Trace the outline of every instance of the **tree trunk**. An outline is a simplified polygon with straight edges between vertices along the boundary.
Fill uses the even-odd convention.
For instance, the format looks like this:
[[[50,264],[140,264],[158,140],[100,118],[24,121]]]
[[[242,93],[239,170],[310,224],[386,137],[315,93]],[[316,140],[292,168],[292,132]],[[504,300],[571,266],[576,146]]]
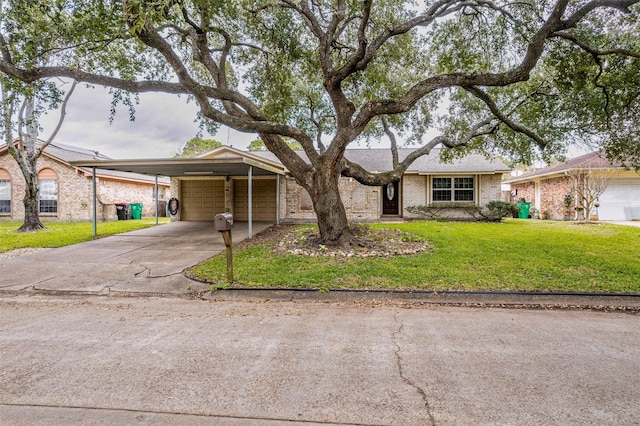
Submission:
[[[24,176],[26,181],[25,194],[23,200],[25,212],[23,225],[16,231],[20,232],[30,232],[45,229],[45,227],[39,219],[39,206],[38,195],[39,191],[37,175]]]
[[[339,175],[327,176],[323,172],[318,172],[314,177],[313,186],[309,191],[317,218],[321,241],[324,244],[334,246],[348,246],[352,244],[354,237],[349,227],[345,209],[338,189]]]

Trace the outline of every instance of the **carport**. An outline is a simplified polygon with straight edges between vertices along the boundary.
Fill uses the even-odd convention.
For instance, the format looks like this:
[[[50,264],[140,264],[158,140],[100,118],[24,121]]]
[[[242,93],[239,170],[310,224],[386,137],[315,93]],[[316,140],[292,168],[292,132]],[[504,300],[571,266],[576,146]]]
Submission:
[[[227,181],[232,178],[242,177],[247,179],[247,206],[248,236],[252,238],[254,215],[253,208],[254,176],[276,176],[275,195],[276,225],[280,220],[280,176],[285,174],[285,168],[280,164],[246,153],[227,147],[221,147],[211,152],[204,158],[135,159],[123,160],[104,160],[74,161],[70,163],[74,166],[88,168],[92,170],[93,225],[94,235],[97,235],[97,207],[96,170],[110,170],[155,176],[155,210],[156,224],[158,220],[158,176],[164,176],[174,178],[223,178]],[[174,192],[172,178],[172,194]]]

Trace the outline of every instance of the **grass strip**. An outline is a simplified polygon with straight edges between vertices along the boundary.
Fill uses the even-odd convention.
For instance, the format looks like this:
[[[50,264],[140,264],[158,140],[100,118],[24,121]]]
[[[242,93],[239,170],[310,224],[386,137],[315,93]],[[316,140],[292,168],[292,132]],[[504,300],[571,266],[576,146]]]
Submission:
[[[571,222],[561,222],[511,219],[500,223],[427,222],[423,221],[394,224],[373,224],[372,228],[395,228],[426,238],[431,244],[433,252],[405,257],[359,259],[351,258],[310,257],[297,255],[279,254],[274,250],[277,241],[249,243],[234,249],[234,284],[226,284],[226,259],[224,253],[200,264],[190,270],[191,275],[212,283],[214,287],[263,287],[337,289],[387,289],[454,290],[599,292],[622,293],[640,293],[640,228],[604,224],[582,225]]]
[[[46,229],[38,232],[20,233],[14,231],[22,225],[22,222],[14,221],[0,221],[0,252],[21,248],[42,248],[61,247],[94,239],[93,232],[93,224],[89,222],[43,222]],[[146,219],[103,222],[97,223],[97,238],[145,228],[155,225],[155,218],[144,218]],[[159,218],[159,224],[168,222],[169,218]]]

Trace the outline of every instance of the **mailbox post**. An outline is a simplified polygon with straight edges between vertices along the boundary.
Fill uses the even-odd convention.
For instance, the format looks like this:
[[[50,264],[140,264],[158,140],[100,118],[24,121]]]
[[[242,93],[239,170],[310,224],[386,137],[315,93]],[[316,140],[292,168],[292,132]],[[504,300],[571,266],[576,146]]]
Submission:
[[[233,227],[233,216],[229,213],[223,213],[215,216],[214,221],[214,227],[216,231],[221,232],[225,243],[226,248],[227,262],[227,279],[230,284],[233,280],[232,247],[232,243],[231,230]]]

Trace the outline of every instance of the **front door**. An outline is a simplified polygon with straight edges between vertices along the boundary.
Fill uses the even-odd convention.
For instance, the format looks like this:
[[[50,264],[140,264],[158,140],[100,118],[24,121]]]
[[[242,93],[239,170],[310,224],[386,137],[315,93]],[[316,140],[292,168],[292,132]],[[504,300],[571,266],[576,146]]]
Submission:
[[[399,182],[394,182],[386,185],[382,187],[383,203],[383,215],[399,215]]]

